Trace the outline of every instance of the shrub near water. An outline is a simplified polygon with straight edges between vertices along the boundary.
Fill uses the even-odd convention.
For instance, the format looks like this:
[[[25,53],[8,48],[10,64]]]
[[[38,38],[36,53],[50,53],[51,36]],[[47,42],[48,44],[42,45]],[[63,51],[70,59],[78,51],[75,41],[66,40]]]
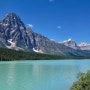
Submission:
[[[71,90],[90,90],[90,71],[85,72],[87,73],[79,73],[77,77],[78,79],[78,81],[74,82],[70,89]]]

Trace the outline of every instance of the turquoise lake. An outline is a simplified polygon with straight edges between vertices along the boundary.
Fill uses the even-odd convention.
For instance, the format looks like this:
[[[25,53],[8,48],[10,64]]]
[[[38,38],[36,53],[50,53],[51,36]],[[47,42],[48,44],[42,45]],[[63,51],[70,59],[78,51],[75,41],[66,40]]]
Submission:
[[[70,86],[74,83],[73,82],[77,80],[77,78],[76,78],[78,73],[81,72],[87,72],[85,71],[90,70],[90,60],[52,60],[48,61],[47,59],[46,61],[40,60],[42,61],[36,60],[38,61],[21,61],[5,62],[0,62],[0,90],[69,90]]]

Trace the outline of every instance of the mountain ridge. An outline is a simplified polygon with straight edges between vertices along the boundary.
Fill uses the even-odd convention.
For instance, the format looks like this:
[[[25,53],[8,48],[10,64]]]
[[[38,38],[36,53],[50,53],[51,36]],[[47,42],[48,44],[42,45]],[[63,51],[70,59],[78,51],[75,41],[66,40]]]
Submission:
[[[33,32],[30,27],[26,27],[22,21],[21,20],[19,16],[18,16],[14,13],[10,13],[6,15],[0,22],[0,45],[1,47],[5,47],[11,49],[19,50],[28,51],[32,51],[40,53],[51,54],[65,56],[81,56],[85,55],[84,56],[88,54],[84,51],[80,49],[76,49],[76,46],[78,48],[76,43],[70,39],[67,41],[70,43],[63,42],[65,43],[61,43],[55,42],[40,34]],[[75,48],[72,48],[73,45]]]
[[[80,42],[80,44],[78,44],[73,40],[70,38],[62,42],[58,42],[65,45],[74,49],[87,50],[89,51],[90,49],[90,44],[89,44],[85,42]]]

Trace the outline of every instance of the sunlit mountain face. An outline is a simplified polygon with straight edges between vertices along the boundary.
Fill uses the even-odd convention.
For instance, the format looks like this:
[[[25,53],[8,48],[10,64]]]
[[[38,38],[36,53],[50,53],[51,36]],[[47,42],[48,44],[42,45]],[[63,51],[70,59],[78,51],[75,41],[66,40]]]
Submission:
[[[46,37],[32,31],[30,27],[31,26],[25,26],[23,22],[22,21],[19,16],[14,13],[10,13],[6,15],[0,22],[0,47],[3,47],[16,50],[29,51],[31,51],[39,53],[53,54],[57,55],[66,56],[83,56],[87,55],[85,54],[89,55],[89,51],[88,54],[87,53],[85,50],[89,50],[86,47],[88,46],[89,48],[90,45],[88,45],[84,46],[84,50],[83,47],[82,45],[77,45],[75,41],[71,39],[66,40],[63,42],[59,43],[55,41],[51,40]]]

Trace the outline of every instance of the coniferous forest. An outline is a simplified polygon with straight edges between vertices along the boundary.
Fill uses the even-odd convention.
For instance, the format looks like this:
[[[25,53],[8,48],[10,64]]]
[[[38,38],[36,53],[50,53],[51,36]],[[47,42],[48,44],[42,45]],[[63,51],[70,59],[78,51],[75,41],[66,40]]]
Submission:
[[[4,48],[0,48],[0,61],[8,61],[21,60],[54,60],[67,59],[87,59],[85,58],[89,59],[90,57],[69,57],[57,55],[44,54],[40,53],[30,52],[18,51],[10,49]]]
[[[56,59],[60,59],[63,57],[59,56],[51,55],[45,54],[41,54],[33,52],[29,52],[19,51],[8,49],[4,48],[0,48],[0,61],[8,61],[21,60],[45,60]]]

